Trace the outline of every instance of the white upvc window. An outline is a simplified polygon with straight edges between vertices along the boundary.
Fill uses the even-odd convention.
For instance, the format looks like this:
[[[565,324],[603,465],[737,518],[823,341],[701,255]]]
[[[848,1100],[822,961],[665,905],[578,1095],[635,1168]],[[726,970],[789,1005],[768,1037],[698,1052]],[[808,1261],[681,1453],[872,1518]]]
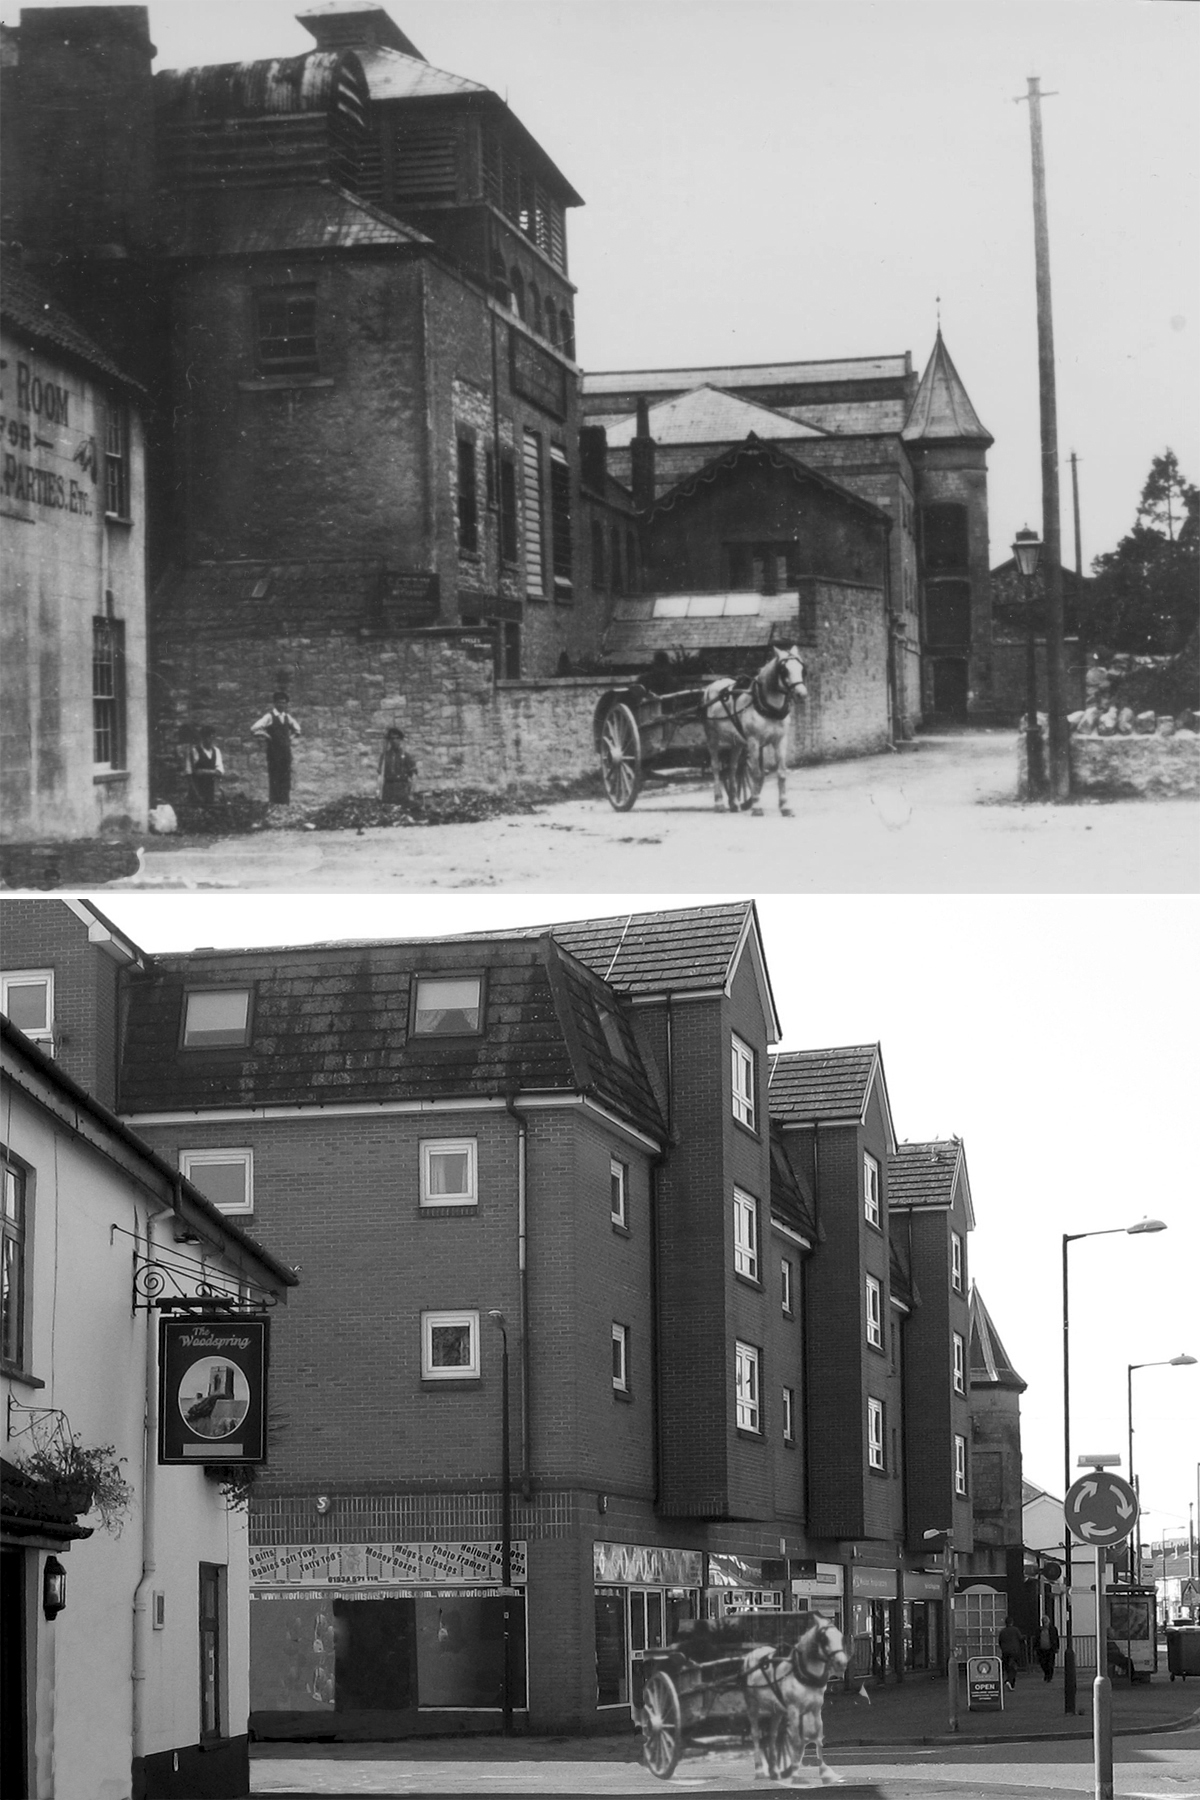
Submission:
[[[424,1207],[472,1206],[478,1204],[477,1143],[476,1139],[420,1140],[420,1204]]]
[[[735,1187],[733,1191],[734,1243],[734,1265],[736,1273],[752,1280],[759,1278],[759,1252],[758,1203],[754,1198]]]
[[[48,1052],[52,1052],[54,1019],[54,971],[49,969],[38,970],[8,971],[0,975],[0,1009],[18,1029]]]
[[[882,1296],[882,1284],[878,1279],[870,1275],[865,1276],[866,1322],[866,1337],[869,1344],[877,1348],[883,1349]]]
[[[249,1148],[180,1149],[179,1166],[182,1174],[224,1213],[246,1215],[254,1212],[253,1176],[253,1151]]]
[[[629,1326],[616,1322],[612,1322],[612,1385],[615,1392],[627,1394],[629,1390]]]
[[[790,1258],[784,1257],[781,1260],[781,1308],[784,1315],[788,1317],[794,1316],[794,1266]]]
[[[421,1313],[422,1377],[426,1380],[478,1379],[480,1372],[479,1345],[479,1313],[475,1311],[431,1311]]]
[[[956,1332],[952,1336],[953,1366],[953,1387],[955,1392],[962,1394],[966,1393],[965,1341],[962,1335]]]
[[[738,1429],[754,1432],[761,1431],[761,1412],[760,1353],[757,1348],[738,1340],[735,1344],[735,1380],[736,1422]]]
[[[610,1158],[610,1187],[611,1193],[610,1210],[611,1220],[614,1225],[624,1228],[628,1226],[628,1166],[617,1158]]]
[[[870,1153],[864,1152],[863,1167],[864,1214],[867,1221],[875,1227],[881,1227],[880,1191],[880,1176],[879,1163]]]
[[[868,1463],[872,1469],[881,1470],[885,1469],[884,1426],[884,1406],[882,1401],[868,1396],[867,1407],[867,1431]]]
[[[963,1245],[961,1236],[955,1232],[951,1232],[951,1279],[953,1290],[959,1293],[963,1293]]]
[[[954,1442],[954,1491],[957,1496],[967,1496],[967,1441],[965,1436],[955,1433]]]
[[[786,1444],[791,1444],[795,1442],[796,1435],[795,1416],[795,1391],[792,1387],[784,1385],[782,1389],[783,1409],[783,1439]]]
[[[755,1095],[755,1065],[753,1052],[748,1045],[735,1034],[731,1034],[732,1111],[735,1119],[751,1129],[755,1129],[756,1116]]]

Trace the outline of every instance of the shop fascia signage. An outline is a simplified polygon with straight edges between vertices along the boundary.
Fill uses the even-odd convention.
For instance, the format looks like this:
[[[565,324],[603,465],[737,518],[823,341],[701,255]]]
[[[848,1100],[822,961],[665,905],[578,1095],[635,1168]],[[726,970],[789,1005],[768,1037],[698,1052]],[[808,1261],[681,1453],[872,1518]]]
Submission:
[[[258,1464],[266,1457],[267,1382],[269,1323],[264,1317],[209,1318],[161,1318],[159,1330],[159,1464]]]
[[[594,1581],[606,1585],[684,1586],[699,1587],[702,1583],[702,1552],[696,1551],[650,1546],[597,1542],[593,1546]]]
[[[895,1569],[861,1568],[855,1567],[852,1572],[852,1593],[859,1597],[896,1598],[896,1573]]]
[[[296,1544],[253,1546],[250,1551],[250,1581],[254,1588],[338,1588],[392,1586],[450,1586],[501,1582],[503,1567],[503,1545],[497,1541],[465,1543],[436,1543]],[[514,1585],[526,1581],[526,1543],[520,1540],[511,1545],[511,1568]]]

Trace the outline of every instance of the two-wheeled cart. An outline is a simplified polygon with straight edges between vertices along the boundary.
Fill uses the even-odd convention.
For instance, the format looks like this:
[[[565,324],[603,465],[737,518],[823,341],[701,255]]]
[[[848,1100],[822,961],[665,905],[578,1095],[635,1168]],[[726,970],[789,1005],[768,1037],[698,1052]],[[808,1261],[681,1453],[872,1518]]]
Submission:
[[[630,811],[647,779],[666,781],[695,778],[711,766],[704,725],[706,711],[703,688],[659,692],[637,682],[608,690],[598,699],[593,718],[593,732],[603,785],[609,801],[617,811]],[[721,778],[731,809],[742,810],[754,799],[754,790],[748,746],[729,762]]]
[[[643,1761],[652,1774],[664,1779],[671,1777],[687,1747],[703,1750],[746,1741],[750,1734],[745,1681],[747,1655],[757,1648],[789,1651],[813,1615],[747,1611],[719,1624],[693,1620],[669,1647],[647,1651],[633,1663],[633,1720],[641,1728]]]

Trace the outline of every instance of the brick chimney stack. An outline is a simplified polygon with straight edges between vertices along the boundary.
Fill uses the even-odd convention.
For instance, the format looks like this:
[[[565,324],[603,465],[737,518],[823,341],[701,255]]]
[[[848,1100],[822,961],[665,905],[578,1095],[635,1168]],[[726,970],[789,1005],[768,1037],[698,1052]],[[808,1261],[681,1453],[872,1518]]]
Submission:
[[[631,442],[631,485],[634,504],[639,511],[649,511],[655,500],[655,443],[649,432],[648,403],[643,396],[637,400],[636,432]]]
[[[153,175],[154,117],[151,64],[154,54],[146,6],[73,6],[22,9],[7,87],[17,100],[16,167],[5,172],[18,191],[6,207],[6,224],[28,252],[123,259],[149,243]]]

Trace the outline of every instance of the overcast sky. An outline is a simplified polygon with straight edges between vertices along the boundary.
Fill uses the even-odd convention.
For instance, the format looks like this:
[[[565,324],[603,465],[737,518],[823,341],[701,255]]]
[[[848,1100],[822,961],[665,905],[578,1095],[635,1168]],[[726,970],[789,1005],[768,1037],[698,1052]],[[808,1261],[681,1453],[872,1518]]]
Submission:
[[[429,61],[501,93],[587,202],[568,226],[581,359],[592,370],[869,356],[910,351],[919,370],[932,350],[939,294],[946,342],[995,446],[991,453],[991,563],[1003,561],[1016,528],[1042,524],[1028,106],[1013,104],[1035,74],[1050,97],[1044,107],[1063,484],[1064,561],[1074,564],[1067,453],[1079,452],[1084,566],[1128,531],[1152,456],[1171,444],[1192,479],[1200,481],[1196,86],[1200,7],[1176,0],[724,0],[391,0],[392,15]],[[161,67],[295,54],[313,46],[288,0],[152,0],[149,12]],[[3,0],[0,15],[15,23],[20,8]]]
[[[1147,1215],[1168,1223],[1161,1235],[1101,1238],[1071,1246],[1072,1435],[1076,1452],[1127,1452],[1126,1366],[1200,1354],[1200,1216],[1192,1151],[1200,965],[1191,901],[1180,898],[765,897],[758,901],[766,953],[787,1049],[880,1041],[897,1135],[913,1141],[958,1134],[965,1143],[977,1223],[967,1251],[972,1274],[1028,1390],[1021,1405],[1026,1478],[1062,1494],[1061,1234],[1122,1228]],[[307,897],[142,897],[101,894],[100,907],[146,950],[307,942],[352,936],[429,936],[697,903],[723,896]],[[1192,1368],[1149,1368],[1134,1374],[1135,1452],[1149,1535],[1186,1531],[1200,1457],[1200,1364]]]

